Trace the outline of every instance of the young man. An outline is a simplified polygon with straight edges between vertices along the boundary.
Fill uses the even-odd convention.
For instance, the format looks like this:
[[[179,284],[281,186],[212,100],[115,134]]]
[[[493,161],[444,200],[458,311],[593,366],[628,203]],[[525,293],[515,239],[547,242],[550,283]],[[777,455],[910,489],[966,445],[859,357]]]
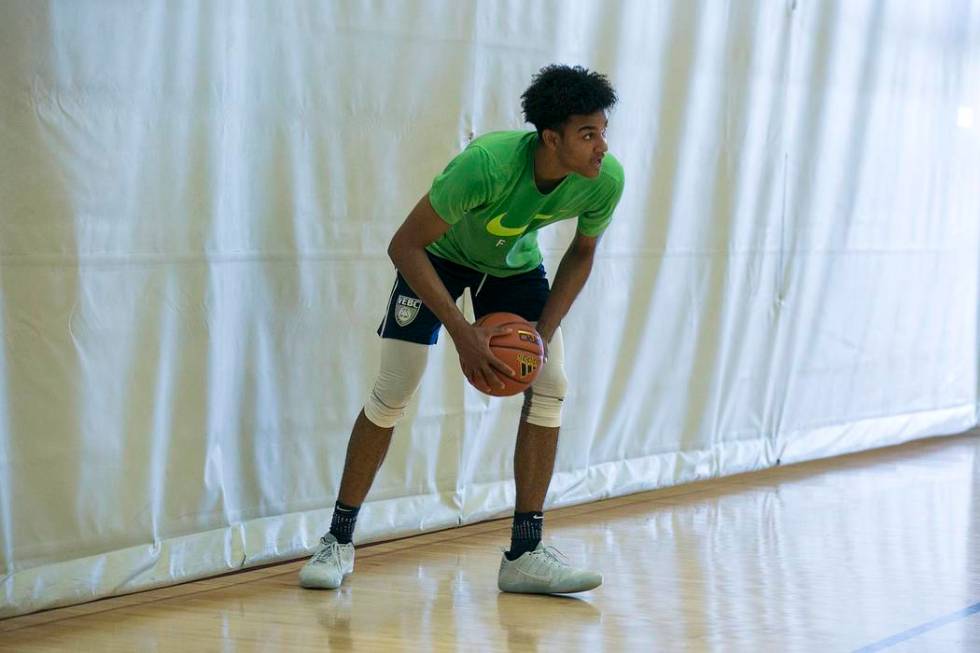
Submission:
[[[622,193],[624,181],[622,166],[606,151],[607,110],[616,103],[616,93],[603,75],[578,67],[552,65],[542,69],[522,96],[525,119],[536,127],[536,132],[494,132],[476,139],[444,169],[398,230],[387,248],[398,274],[380,330],[382,340],[381,369],[373,391],[353,427],[332,524],[316,553],[299,573],[302,587],[335,589],[353,569],[354,549],[351,540],[357,513],[388,450],[393,428],[418,387],[430,346],[436,342],[440,325],[445,325],[455,344],[465,376],[501,388],[498,375],[514,375],[489,349],[489,339],[508,329],[477,327],[467,322],[454,301],[470,286],[476,317],[495,311],[514,312],[534,323],[547,346],[547,361],[525,397],[514,456],[516,499],[511,546],[502,559],[497,583],[503,592],[564,593],[590,590],[601,584],[601,575],[564,564],[553,548],[541,545],[542,509],[554,466],[562,403],[566,389],[560,324],[590,274],[596,245]],[[549,288],[536,240],[537,230],[554,222],[577,217],[577,232]]]

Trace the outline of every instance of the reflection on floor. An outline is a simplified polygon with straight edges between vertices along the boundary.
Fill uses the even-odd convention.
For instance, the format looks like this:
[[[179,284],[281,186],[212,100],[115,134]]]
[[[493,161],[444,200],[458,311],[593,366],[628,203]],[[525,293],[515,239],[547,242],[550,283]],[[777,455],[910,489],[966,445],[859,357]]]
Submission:
[[[604,572],[603,587],[575,597],[500,595],[495,586],[500,550],[507,543],[509,520],[500,520],[359,549],[355,575],[337,592],[306,591],[296,586],[296,573],[302,561],[0,622],[0,651],[96,650],[101,651],[301,650],[512,651],[980,651],[980,500],[980,435],[925,440],[898,447],[678,487],[549,512],[546,537],[576,563],[588,564]]]

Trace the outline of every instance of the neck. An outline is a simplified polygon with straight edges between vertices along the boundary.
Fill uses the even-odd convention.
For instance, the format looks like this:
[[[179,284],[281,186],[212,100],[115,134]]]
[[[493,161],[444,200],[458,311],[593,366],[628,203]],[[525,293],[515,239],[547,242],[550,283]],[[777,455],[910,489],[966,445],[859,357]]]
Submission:
[[[545,147],[543,143],[538,142],[534,153],[534,181],[538,188],[543,192],[547,192],[555,188],[567,176],[568,171],[563,168],[552,151]]]

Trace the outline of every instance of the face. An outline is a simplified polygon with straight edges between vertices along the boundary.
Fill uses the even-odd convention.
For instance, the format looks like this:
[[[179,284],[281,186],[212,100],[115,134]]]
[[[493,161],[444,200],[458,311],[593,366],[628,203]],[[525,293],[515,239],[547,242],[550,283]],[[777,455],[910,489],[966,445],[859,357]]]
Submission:
[[[545,130],[545,139],[552,142],[560,164],[569,171],[588,178],[596,178],[599,174],[603,157],[608,149],[606,138],[606,130],[608,121],[605,110],[586,115],[571,115],[560,131]]]

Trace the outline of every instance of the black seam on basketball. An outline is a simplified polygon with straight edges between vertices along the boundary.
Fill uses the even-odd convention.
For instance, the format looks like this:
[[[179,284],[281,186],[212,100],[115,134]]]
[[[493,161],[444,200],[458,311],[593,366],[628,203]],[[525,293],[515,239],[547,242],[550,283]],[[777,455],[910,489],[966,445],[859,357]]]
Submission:
[[[508,338],[505,336],[495,336],[490,339],[490,347],[499,347],[507,349],[520,349],[526,346],[535,348],[527,351],[538,351],[544,348],[539,348],[535,343],[522,340],[519,338]],[[519,347],[515,347],[515,345],[520,345]],[[499,341],[504,338],[503,342]]]
[[[539,358],[543,357],[539,350],[531,350],[515,347],[504,345],[497,345],[491,344],[492,349],[515,351],[534,355]]]

